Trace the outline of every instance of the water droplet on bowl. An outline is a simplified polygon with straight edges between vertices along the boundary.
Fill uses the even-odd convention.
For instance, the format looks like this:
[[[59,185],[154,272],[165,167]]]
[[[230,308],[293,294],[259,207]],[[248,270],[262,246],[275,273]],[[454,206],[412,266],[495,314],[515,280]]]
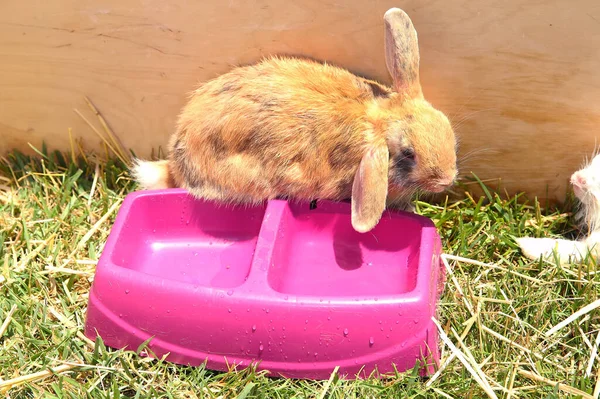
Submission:
[[[129,294],[130,291],[129,290],[125,290],[125,294]]]
[[[373,337],[370,337],[369,340],[369,345],[372,346],[374,345],[374,341],[375,342]]]
[[[347,328],[346,327],[343,331],[344,336],[347,336],[349,332]]]
[[[232,294],[233,296],[234,290],[232,289],[227,291],[227,295],[231,296]]]
[[[252,332],[255,332],[257,327],[255,326],[257,325],[253,325],[252,328]]]
[[[228,312],[231,313],[232,312],[231,308],[228,308]]]

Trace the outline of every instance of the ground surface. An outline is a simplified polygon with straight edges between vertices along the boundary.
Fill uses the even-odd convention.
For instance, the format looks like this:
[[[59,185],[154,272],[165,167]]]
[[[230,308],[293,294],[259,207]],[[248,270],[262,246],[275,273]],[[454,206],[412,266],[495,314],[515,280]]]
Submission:
[[[91,156],[75,158],[75,154],[49,155],[43,152],[42,162],[13,153],[0,163],[0,273],[0,393],[11,398],[65,397],[72,398],[160,398],[430,398],[441,397],[468,398],[517,398],[598,397],[600,365],[595,353],[600,341],[600,313],[584,308],[600,299],[600,276],[592,262],[561,267],[552,263],[530,262],[521,257],[512,237],[526,235],[542,236],[573,233],[568,214],[545,209],[533,200],[524,205],[515,199],[489,195],[476,200],[471,198],[449,205],[435,206],[419,203],[417,212],[434,219],[443,237],[446,254],[468,258],[464,260],[449,259],[450,274],[440,306],[440,323],[453,347],[444,344],[442,370],[428,382],[408,373],[377,379],[350,382],[337,380],[315,382],[272,379],[251,371],[218,373],[199,368],[182,367],[91,344],[81,336],[88,294],[96,263],[124,195],[135,188],[120,161],[106,161]],[[548,337],[547,332],[561,322],[564,326]]]

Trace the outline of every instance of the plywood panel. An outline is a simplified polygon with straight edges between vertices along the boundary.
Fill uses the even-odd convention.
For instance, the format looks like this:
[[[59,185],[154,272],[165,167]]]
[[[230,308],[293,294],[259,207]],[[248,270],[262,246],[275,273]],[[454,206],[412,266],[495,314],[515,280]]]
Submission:
[[[229,70],[233,65],[252,62],[264,55],[278,53],[306,55],[330,61],[386,83],[390,82],[384,65],[382,14],[390,7],[399,6],[410,14],[419,33],[422,56],[422,79],[426,98],[452,117],[461,139],[462,175],[474,172],[484,179],[501,178],[506,189],[562,200],[569,176],[593,150],[600,135],[600,4],[597,0],[561,1],[505,1],[431,0],[427,1],[307,0],[204,1],[168,0],[56,0],[0,3],[0,153],[14,148],[27,149],[27,142],[39,146],[44,139],[51,148],[68,149],[68,127],[90,148],[100,148],[99,140],[72,110],[88,111],[82,96],[89,96],[127,146],[147,157],[153,147],[164,146],[187,94],[197,83]]]

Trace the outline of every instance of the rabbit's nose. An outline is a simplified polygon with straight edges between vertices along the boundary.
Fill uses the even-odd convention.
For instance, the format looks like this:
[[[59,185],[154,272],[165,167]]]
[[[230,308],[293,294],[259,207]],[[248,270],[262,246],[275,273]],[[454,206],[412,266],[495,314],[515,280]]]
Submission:
[[[436,181],[433,183],[428,185],[428,190],[435,193],[439,193],[444,191],[454,184],[454,179],[447,179],[445,180],[440,180]]]

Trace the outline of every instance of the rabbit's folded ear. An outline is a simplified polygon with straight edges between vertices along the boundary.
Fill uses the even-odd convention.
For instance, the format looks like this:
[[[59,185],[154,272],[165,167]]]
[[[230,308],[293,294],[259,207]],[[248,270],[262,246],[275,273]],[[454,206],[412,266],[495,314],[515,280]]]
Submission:
[[[384,14],[385,36],[385,52],[386,64],[389,72],[393,79],[395,91],[408,94],[411,98],[423,97],[419,79],[419,71],[420,57],[419,53],[417,33],[409,16],[402,10],[398,8],[391,8]]]
[[[387,146],[383,143],[367,150],[361,161],[360,165],[355,175],[353,183],[351,204],[352,212],[351,216],[353,228],[357,231],[362,233],[370,231],[377,225],[386,206],[386,201],[388,189],[388,175],[389,153]]]

